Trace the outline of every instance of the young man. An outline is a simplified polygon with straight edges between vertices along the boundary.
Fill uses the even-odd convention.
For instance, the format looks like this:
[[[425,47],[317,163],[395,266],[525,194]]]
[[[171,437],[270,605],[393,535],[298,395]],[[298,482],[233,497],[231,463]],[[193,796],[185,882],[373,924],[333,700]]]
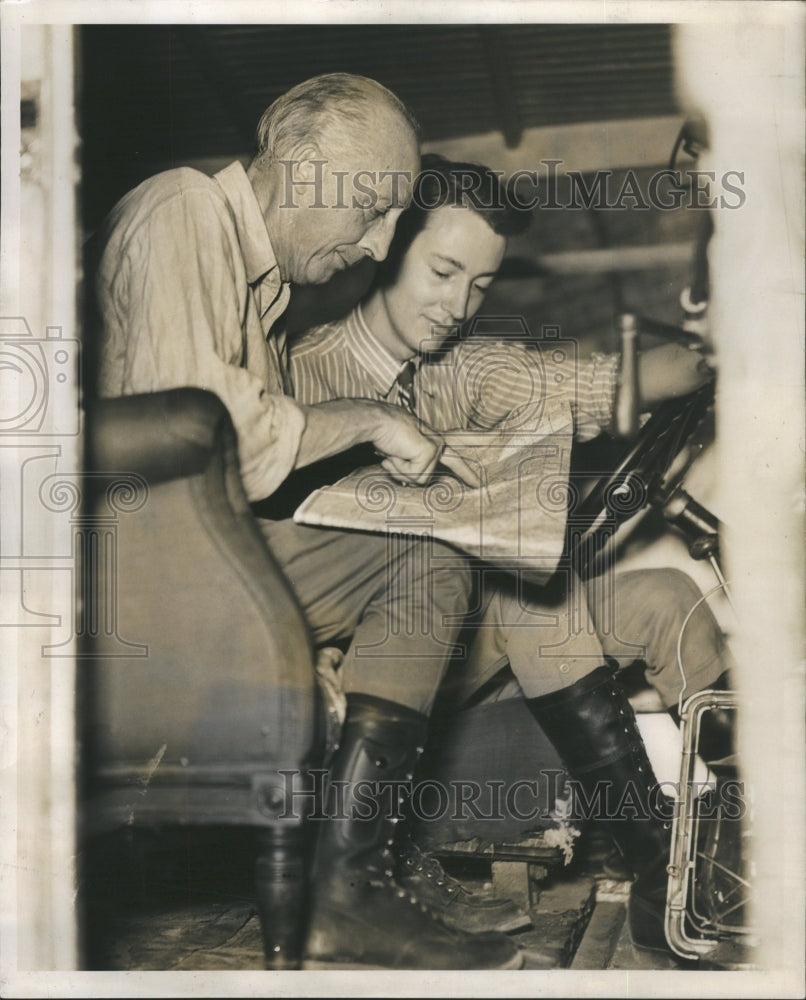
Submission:
[[[345,74],[330,74],[301,83],[269,106],[257,128],[258,152],[246,171],[237,161],[211,178],[185,167],[155,176],[134,189],[113,209],[106,226],[95,285],[100,322],[98,388],[104,397],[195,386],[216,392],[229,409],[238,434],[241,471],[249,499],[271,496],[291,470],[363,442],[371,442],[388,460],[401,482],[422,483],[443,452],[439,436],[423,435],[411,413],[373,400],[333,401],[319,406],[295,402],[287,395],[286,344],[273,327],[287,306],[290,282],[320,283],[365,257],[384,259],[398,218],[408,202],[419,159],[416,125],[404,105],[378,82]],[[332,762],[332,781],[395,780],[410,774],[424,743],[428,714],[454,648],[458,619],[467,609],[470,573],[432,566],[415,540],[389,552],[386,539],[373,535],[358,547],[352,534],[314,531],[283,521],[264,523],[266,538],[298,597],[317,643],[347,638],[378,651],[359,660],[348,653],[349,709],[341,745]],[[493,969],[521,967],[522,958],[514,942],[500,934],[467,936],[445,926],[404,894],[387,873],[390,826],[381,814],[375,824],[335,821],[321,825],[313,863],[306,964],[318,966],[429,969]],[[413,602],[434,625],[413,645],[400,628]]]
[[[420,351],[430,350],[476,312],[503,258],[508,237],[523,229],[524,217],[509,205],[494,174],[485,168],[425,156],[410,209],[402,217],[389,256],[368,296],[347,317],[306,332],[291,346],[290,363],[295,398],[305,403],[321,403],[337,397],[361,397],[414,407],[424,426],[435,433],[461,429],[496,432],[512,421],[539,433],[592,438],[611,423],[619,357],[598,356],[579,366],[518,343],[461,339],[441,356],[418,365]],[[617,634],[593,627],[584,589],[571,573],[557,575],[548,588],[529,588],[503,574],[481,594],[475,637],[452,693],[458,705],[508,664],[516,681],[510,692],[524,699],[574,776],[591,794],[601,782],[610,786],[609,803],[618,804],[631,790],[650,814],[650,820],[612,818],[611,833],[637,876],[630,896],[630,924],[635,944],[665,948],[663,925],[669,831],[651,812],[655,781],[629,701],[613,679],[613,660],[625,657],[623,641],[642,645],[650,679],[668,707],[675,706],[683,683],[677,664],[677,640],[682,622],[701,594],[682,572],[646,571],[619,576],[604,598],[615,606],[596,611],[617,621]],[[640,393],[645,409],[666,397],[693,391],[711,376],[700,353],[666,344],[640,356]],[[730,665],[722,633],[706,609],[684,641],[688,693],[711,686]],[[414,358],[416,370],[402,385],[400,377]]]

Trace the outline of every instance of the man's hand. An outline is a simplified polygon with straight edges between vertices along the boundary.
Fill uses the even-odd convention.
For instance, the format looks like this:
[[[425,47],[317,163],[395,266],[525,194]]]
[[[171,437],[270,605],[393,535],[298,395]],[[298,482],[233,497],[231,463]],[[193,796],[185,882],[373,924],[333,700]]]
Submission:
[[[368,399],[341,399],[301,407],[306,419],[296,463],[298,468],[338,453],[362,442],[371,442],[383,460],[381,465],[397,481],[407,485],[424,485],[440,461],[471,488],[480,486],[479,476],[461,457],[445,446],[441,436],[428,428],[421,428],[414,416],[403,408]]]
[[[668,343],[641,353],[638,360],[639,390],[643,407],[650,407],[664,400],[691,393],[706,383],[713,377],[714,371],[703,353],[686,346],[674,343]]]
[[[390,407],[387,413],[388,420],[381,422],[373,442],[379,453],[386,456],[380,465],[396,480],[406,485],[422,485],[427,482],[437,465],[441,463],[466,484],[475,488],[481,484],[477,473],[457,454],[451,449],[446,449],[441,438],[437,433],[419,425],[415,418],[399,407]]]
[[[420,432],[416,419],[401,407],[385,406],[378,411],[379,420],[371,441],[383,459],[381,465],[395,480],[405,485],[424,485],[439,461],[444,446],[438,436],[430,437]]]

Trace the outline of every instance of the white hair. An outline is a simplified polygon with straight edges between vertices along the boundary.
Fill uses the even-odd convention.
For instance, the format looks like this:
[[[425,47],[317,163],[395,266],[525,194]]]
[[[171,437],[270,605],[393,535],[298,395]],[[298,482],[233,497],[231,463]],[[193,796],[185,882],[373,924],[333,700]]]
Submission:
[[[274,160],[287,156],[294,147],[306,139],[318,142],[329,128],[353,124],[360,135],[370,128],[372,115],[377,109],[379,103],[400,116],[410,127],[415,137],[419,138],[420,130],[416,118],[403,102],[388,89],[376,81],[366,77],[344,73],[330,73],[309,79],[295,86],[275,100],[264,112],[258,124],[256,134],[258,155]]]

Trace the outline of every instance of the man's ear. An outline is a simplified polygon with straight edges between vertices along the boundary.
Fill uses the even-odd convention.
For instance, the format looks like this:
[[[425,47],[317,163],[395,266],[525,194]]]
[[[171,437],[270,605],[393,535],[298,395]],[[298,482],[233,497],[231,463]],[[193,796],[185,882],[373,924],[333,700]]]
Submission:
[[[327,161],[314,141],[307,139],[296,145],[284,159],[286,172],[290,169],[290,176],[294,191],[293,199],[299,206],[319,208],[327,207],[323,198],[325,172],[327,168]]]
[[[316,144],[310,140],[306,140],[297,144],[286,159],[291,160],[294,166],[293,176],[302,181],[310,182],[322,176],[323,164],[327,161]]]

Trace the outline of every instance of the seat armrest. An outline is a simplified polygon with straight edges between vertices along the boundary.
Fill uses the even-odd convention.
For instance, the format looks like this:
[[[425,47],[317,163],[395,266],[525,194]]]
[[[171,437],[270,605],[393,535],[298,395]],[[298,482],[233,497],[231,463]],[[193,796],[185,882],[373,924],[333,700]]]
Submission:
[[[234,434],[230,416],[225,406],[214,393],[199,388],[187,387],[152,393],[105,399],[94,400],[86,405],[86,465],[89,470],[137,473],[152,485],[201,473],[207,468],[223,437]]]
[[[234,772],[287,765],[293,767],[319,751],[317,695],[311,637],[303,611],[252,512],[240,479],[236,434],[227,409],[215,394],[192,387],[95,401],[86,409],[87,515],[106,517],[110,484],[120,478],[131,490],[126,512],[113,523],[113,557],[99,559],[90,568],[97,575],[87,593],[110,596],[116,618],[113,630],[99,611],[103,626],[86,637],[90,663],[83,673],[98,728],[93,737],[90,758],[125,772],[167,745],[151,790],[176,767],[180,786],[193,781],[192,769],[217,767],[225,760]]]

